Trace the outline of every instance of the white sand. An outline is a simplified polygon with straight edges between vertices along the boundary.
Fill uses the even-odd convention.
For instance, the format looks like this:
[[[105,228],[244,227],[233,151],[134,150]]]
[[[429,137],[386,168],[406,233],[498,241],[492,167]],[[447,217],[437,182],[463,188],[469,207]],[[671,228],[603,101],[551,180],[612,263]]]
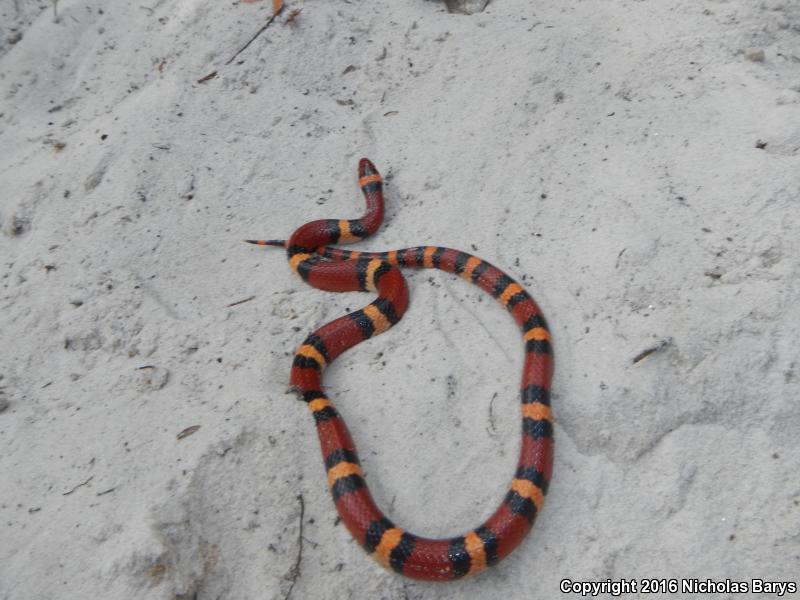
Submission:
[[[481,15],[451,15],[436,1],[289,2],[283,15],[228,67],[224,63],[266,20],[271,6],[206,0],[137,2],[60,0],[55,20],[50,2],[0,2],[0,333],[0,534],[0,597],[4,600],[111,598],[284,599],[298,551],[299,493],[305,502],[303,553],[292,599],[558,598],[558,581],[653,577],[796,580],[800,571],[799,387],[800,292],[800,4],[792,0],[615,1],[493,0]],[[285,389],[293,351],[309,330],[368,301],[367,295],[324,293],[293,277],[282,254],[240,244],[242,237],[284,237],[311,218],[357,216],[364,206],[355,184],[356,162],[370,156],[387,177],[387,221],[364,248],[383,249],[430,243],[471,250],[523,280],[542,306],[554,331],[557,365],[554,393],[557,451],[552,491],[529,539],[505,562],[476,579],[438,586],[410,582],[377,566],[336,522],[311,417]],[[413,305],[396,329],[345,354],[325,378],[358,443],[374,496],[398,524],[422,535],[455,535],[480,523],[504,496],[520,444],[516,389],[522,360],[518,333],[505,312],[476,289],[438,271],[409,274]],[[670,344],[633,366],[637,354],[669,338]],[[293,26],[282,23],[295,7],[303,10]],[[178,441],[178,433],[197,424],[201,429]]]

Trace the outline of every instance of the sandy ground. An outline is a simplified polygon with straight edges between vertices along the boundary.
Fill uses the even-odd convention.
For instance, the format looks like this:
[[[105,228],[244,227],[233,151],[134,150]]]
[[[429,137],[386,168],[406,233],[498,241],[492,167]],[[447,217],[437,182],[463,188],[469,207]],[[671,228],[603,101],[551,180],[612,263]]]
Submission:
[[[0,599],[13,600],[108,598],[282,599],[304,599],[558,598],[561,579],[669,578],[798,580],[800,571],[800,377],[797,349],[800,327],[800,3],[790,0],[544,0],[493,0],[482,14],[454,15],[434,1],[296,1],[231,64],[225,64],[268,18],[271,5],[210,0],[58,1],[1,0],[0,18]],[[551,321],[557,360],[554,394],[557,450],[551,493],[530,537],[510,558],[478,578],[437,586],[406,581],[372,563],[339,523],[326,487],[313,421],[286,388],[292,351],[311,329],[368,301],[365,295],[321,293],[292,275],[281,253],[240,244],[242,237],[284,237],[311,218],[357,216],[364,206],[354,182],[359,157],[371,157],[387,178],[387,222],[363,248],[386,249],[429,243],[471,250],[524,282]],[[462,281],[438,272],[410,273],[412,306],[396,329],[347,353],[327,373],[328,388],[354,433],[375,498],[399,525],[427,536],[458,535],[490,514],[504,495],[520,447],[516,388],[522,359],[516,328],[501,308]],[[304,499],[302,557],[296,574],[301,506]],[[739,598],[679,593],[672,597]]]

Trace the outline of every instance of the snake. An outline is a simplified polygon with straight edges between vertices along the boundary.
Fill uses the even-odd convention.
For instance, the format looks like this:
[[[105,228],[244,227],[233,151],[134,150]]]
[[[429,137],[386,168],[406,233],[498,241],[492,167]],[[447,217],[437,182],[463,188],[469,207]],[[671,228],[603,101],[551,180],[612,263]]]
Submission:
[[[438,246],[420,246],[381,252],[350,251],[335,246],[361,241],[377,231],[384,217],[383,179],[371,161],[363,157],[358,164],[358,184],[366,200],[366,211],[360,219],[318,219],[300,226],[288,240],[243,240],[252,244],[285,248],[290,268],[312,287],[331,292],[363,291],[377,293],[377,298],[362,308],[335,319],[308,335],[294,354],[289,386],[307,405],[313,415],[327,475],[328,486],[339,515],[352,537],[381,565],[414,580],[448,581],[474,575],[508,556],[524,540],[541,508],[551,479],[553,458],[553,420],[550,402],[550,387],[553,371],[551,336],[539,306],[518,282],[484,260],[466,252]],[[342,353],[360,343],[387,331],[399,322],[409,305],[409,291],[400,267],[433,268],[455,274],[483,289],[508,310],[522,331],[524,354],[520,393],[522,437],[518,464],[509,488],[499,507],[483,524],[459,536],[440,539],[422,537],[397,526],[378,508],[369,490],[354,442],[342,417],[327,394],[322,382],[322,373]],[[479,474],[477,465],[472,474]]]

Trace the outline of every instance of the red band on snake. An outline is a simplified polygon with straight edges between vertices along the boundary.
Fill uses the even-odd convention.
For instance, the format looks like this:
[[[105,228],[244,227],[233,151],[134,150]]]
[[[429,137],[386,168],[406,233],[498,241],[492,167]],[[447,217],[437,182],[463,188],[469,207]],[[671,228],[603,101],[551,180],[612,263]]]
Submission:
[[[537,304],[517,282],[484,260],[464,252],[443,247],[423,246],[385,252],[354,252],[332,246],[360,241],[378,231],[384,212],[381,175],[368,159],[359,161],[359,185],[366,199],[366,213],[358,220],[316,220],[299,227],[288,240],[247,240],[254,244],[285,247],[291,267],[310,285],[329,292],[376,291],[379,297],[361,309],[326,324],[307,337],[295,354],[289,383],[309,406],[316,424],[331,493],[341,519],[357,542],[382,565],[413,579],[443,581],[473,575],[503,559],[517,547],[529,531],[543,503],[552,472],[553,432],[549,393],[553,367],[549,330]],[[408,288],[399,267],[435,268],[455,274],[477,285],[503,305],[522,329],[525,354],[521,385],[522,441],[517,469],[503,502],[483,524],[455,538],[428,539],[403,530],[386,517],[371,498],[353,441],[343,420],[324,390],[321,374],[330,363],[348,349],[389,329],[401,319],[408,306]]]

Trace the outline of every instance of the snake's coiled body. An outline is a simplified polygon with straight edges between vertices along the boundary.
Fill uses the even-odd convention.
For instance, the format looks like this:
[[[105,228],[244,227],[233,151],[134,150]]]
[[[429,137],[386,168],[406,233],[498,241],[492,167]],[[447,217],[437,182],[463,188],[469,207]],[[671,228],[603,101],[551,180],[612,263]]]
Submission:
[[[356,252],[335,248],[332,244],[357,242],[376,232],[383,218],[382,179],[371,162],[363,158],[359,164],[359,184],[366,198],[367,210],[362,218],[351,220],[318,220],[301,226],[287,242],[253,242],[285,246],[291,267],[310,285],[327,291],[374,291],[379,297],[362,309],[330,322],[308,336],[294,357],[290,383],[308,404],[316,423],[331,494],[343,522],[359,544],[384,566],[415,579],[444,581],[474,574],[506,557],[525,537],[544,501],[552,471],[553,443],[549,390],[553,367],[549,332],[538,306],[519,284],[488,262],[461,251],[430,245],[385,252]],[[428,539],[404,531],[389,520],[375,504],[367,487],[353,441],[344,422],[325,393],[321,376],[326,366],[351,347],[390,328],[401,319],[408,305],[408,287],[398,267],[435,268],[459,275],[492,295],[508,310],[523,331],[525,354],[521,385],[522,443],[517,470],[505,499],[485,523],[463,535],[447,539]]]

